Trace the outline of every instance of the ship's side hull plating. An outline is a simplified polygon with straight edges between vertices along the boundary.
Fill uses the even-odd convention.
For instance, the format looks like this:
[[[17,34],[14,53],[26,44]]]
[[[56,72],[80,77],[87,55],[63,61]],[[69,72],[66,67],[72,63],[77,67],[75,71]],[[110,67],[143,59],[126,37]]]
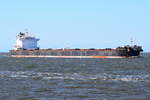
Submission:
[[[140,52],[139,50],[132,50],[124,49],[120,48],[122,49],[47,49],[31,50],[10,50],[11,56],[14,57],[42,57],[59,58],[124,58],[134,56],[139,56]]]
[[[45,56],[39,55],[41,56],[37,55],[12,55],[12,57],[21,58],[129,58],[126,56],[47,56],[49,55]]]

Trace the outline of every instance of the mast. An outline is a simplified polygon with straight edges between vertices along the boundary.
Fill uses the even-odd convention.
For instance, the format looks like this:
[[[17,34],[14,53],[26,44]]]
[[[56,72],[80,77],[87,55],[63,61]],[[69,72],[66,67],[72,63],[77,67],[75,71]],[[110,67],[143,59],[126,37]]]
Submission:
[[[133,43],[133,38],[131,36],[130,41],[130,45],[133,46],[134,42]]]

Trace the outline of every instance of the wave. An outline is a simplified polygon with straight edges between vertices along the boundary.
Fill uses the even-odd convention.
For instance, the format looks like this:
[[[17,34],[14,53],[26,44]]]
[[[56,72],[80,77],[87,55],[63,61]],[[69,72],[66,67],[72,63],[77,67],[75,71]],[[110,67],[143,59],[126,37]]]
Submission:
[[[104,80],[119,81],[143,81],[145,80],[150,81],[150,77],[149,73],[148,75],[116,75],[104,73],[97,74],[93,75],[91,74],[75,73],[58,73],[44,72],[40,72],[24,71],[0,71],[0,78],[13,78],[30,79],[28,78],[33,79],[47,80],[56,79],[63,79],[78,80]]]

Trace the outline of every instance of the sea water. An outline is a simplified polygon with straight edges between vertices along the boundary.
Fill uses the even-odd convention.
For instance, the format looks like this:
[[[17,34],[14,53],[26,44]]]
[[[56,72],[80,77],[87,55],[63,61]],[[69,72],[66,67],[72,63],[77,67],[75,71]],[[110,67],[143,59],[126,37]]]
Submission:
[[[0,100],[149,100],[150,98],[150,53],[142,53],[141,57],[135,58],[111,59],[77,59],[47,58],[15,58],[9,57],[8,53],[4,54],[2,53],[0,56]]]

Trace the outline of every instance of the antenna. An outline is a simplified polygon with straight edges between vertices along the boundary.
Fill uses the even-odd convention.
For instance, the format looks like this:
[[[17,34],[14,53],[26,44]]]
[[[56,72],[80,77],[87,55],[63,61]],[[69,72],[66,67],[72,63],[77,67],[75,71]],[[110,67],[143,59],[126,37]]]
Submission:
[[[130,45],[133,46],[133,38],[131,36],[130,41]]]
[[[26,31],[24,32],[28,33],[28,28],[27,28],[23,30]]]
[[[65,49],[69,49],[70,48],[70,44],[68,43],[65,44]]]
[[[29,31],[28,28],[25,28],[24,31],[26,34],[26,36],[36,37],[34,35],[30,33],[29,35]]]

